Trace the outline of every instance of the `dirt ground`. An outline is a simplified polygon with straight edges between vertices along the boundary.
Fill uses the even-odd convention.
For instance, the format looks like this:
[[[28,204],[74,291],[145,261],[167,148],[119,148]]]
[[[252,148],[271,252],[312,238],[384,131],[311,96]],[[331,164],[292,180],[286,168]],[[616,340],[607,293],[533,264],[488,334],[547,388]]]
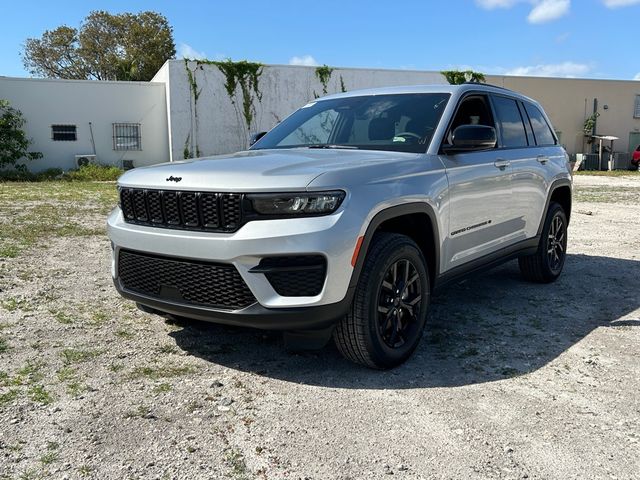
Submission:
[[[370,371],[344,361],[333,347],[299,356],[285,352],[278,334],[189,322],[175,324],[139,311],[113,291],[109,271],[109,243],[102,232],[105,209],[89,198],[72,202],[87,212],[80,221],[85,229],[21,244],[0,260],[0,479],[137,479],[262,478],[266,479],[455,478],[528,478],[533,479],[640,478],[640,176],[612,178],[576,176],[576,196],[570,228],[569,254],[562,279],[551,285],[533,285],[521,281],[515,261],[451,287],[433,299],[427,331],[414,357],[406,365],[389,372]],[[0,227],[6,228],[44,202],[36,197],[0,207]],[[16,187],[0,183],[0,197],[11,194]]]

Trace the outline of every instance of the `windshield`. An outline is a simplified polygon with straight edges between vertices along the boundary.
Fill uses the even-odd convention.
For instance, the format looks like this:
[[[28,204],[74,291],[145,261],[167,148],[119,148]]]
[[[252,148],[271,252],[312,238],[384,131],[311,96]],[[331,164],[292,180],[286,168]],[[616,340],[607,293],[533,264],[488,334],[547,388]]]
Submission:
[[[450,95],[436,92],[426,94],[398,94],[349,97],[316,101],[302,107],[278,125],[256,143],[251,149],[302,148],[340,148],[397,151],[404,152],[425,153]]]

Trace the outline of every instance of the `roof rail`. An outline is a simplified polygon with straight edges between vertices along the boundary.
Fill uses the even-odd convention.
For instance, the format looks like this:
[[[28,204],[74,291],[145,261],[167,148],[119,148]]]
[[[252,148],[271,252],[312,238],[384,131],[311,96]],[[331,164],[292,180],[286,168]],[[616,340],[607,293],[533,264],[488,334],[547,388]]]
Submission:
[[[465,85],[482,85],[495,88],[506,90],[511,90],[505,87],[491,84],[482,82],[467,81],[467,82],[462,83]]]

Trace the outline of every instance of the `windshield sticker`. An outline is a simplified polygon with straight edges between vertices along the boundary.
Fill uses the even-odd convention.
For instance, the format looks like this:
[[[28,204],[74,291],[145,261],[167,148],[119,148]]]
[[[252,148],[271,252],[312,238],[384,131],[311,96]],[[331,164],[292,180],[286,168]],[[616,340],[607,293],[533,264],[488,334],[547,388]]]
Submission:
[[[307,104],[300,108],[303,109],[308,108],[313,106],[318,102],[311,102]]]

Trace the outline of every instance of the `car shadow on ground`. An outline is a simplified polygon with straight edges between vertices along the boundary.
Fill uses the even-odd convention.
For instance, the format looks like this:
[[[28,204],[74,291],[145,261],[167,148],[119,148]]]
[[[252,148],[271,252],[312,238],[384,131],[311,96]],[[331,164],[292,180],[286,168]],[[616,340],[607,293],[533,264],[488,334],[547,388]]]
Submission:
[[[521,279],[516,261],[448,287],[433,297],[426,330],[421,343],[410,360],[394,370],[383,372],[370,370],[351,363],[342,358],[332,343],[322,350],[300,354],[286,353],[280,334],[183,320],[177,324],[182,328],[171,333],[179,348],[193,355],[230,368],[291,382],[340,388],[398,389],[407,388],[461,386],[493,381],[532,372],[547,364],[598,327],[640,328],[640,320],[637,315],[625,318],[640,308],[640,298],[632,288],[640,271],[640,261],[585,255],[568,255],[563,275],[557,282],[548,285],[530,284]]]

